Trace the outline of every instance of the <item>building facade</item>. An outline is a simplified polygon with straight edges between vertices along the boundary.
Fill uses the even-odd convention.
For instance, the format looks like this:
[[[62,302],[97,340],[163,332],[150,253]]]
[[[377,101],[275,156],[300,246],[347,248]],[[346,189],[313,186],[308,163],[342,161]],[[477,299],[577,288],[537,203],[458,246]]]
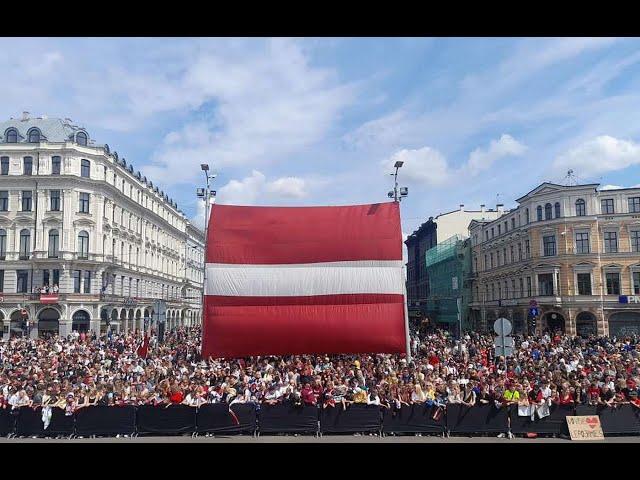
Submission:
[[[428,274],[425,256],[428,250],[434,247],[440,242],[457,235],[463,237],[468,237],[468,227],[470,222],[475,219],[484,219],[488,220],[496,218],[501,214],[502,205],[498,205],[497,210],[485,209],[485,205],[481,205],[481,210],[466,210],[462,203],[458,210],[444,213],[435,217],[431,217],[404,240],[407,247],[407,277],[406,284],[409,317],[415,320],[427,318],[428,314],[427,308],[430,291]]]
[[[28,334],[34,337],[45,332],[67,335],[73,330],[86,331],[127,330],[148,328],[154,320],[154,309],[159,300],[165,302],[167,326],[200,323],[204,260],[204,234],[195,228],[167,195],[106,145],[95,144],[86,130],[65,119],[31,118],[26,114],[21,118],[0,123],[0,323],[4,336]]]
[[[493,221],[473,221],[470,226],[472,249],[472,317],[477,329],[490,330],[494,321],[501,316],[513,320],[515,332],[552,330],[559,329],[571,334],[621,335],[640,332],[640,189],[597,190],[598,184],[567,186],[544,183],[517,200],[519,206]]]

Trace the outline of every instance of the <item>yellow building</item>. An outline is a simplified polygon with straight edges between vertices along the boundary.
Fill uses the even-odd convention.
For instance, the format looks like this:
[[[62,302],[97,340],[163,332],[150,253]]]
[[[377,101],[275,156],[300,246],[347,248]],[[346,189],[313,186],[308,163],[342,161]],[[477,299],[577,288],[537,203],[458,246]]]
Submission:
[[[597,190],[598,184],[567,186],[544,183],[517,200],[518,206],[492,221],[472,221],[469,227],[472,244],[472,290],[471,317],[478,329],[490,329],[497,318],[504,317],[513,321],[515,332],[529,331],[535,322],[536,331],[560,329],[570,334],[622,335],[640,332],[640,188]]]

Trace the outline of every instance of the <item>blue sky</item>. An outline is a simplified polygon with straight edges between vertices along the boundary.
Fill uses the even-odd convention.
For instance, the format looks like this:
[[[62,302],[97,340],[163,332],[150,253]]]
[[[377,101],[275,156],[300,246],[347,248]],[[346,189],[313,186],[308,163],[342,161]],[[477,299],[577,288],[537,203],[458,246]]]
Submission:
[[[0,109],[3,119],[22,114],[68,117],[86,128],[99,143],[107,143],[173,197],[188,216],[196,218],[201,210],[194,194],[202,179],[199,164],[207,161],[218,174],[215,185],[220,203],[279,205],[332,205],[384,201],[391,186],[390,167],[397,158],[406,161],[400,176],[401,184],[409,186],[410,196],[402,205],[403,229],[408,234],[426,219],[464,204],[471,210],[483,203],[494,207],[498,195],[507,208],[515,206],[514,200],[544,181],[560,182],[571,167],[580,181],[631,187],[640,183],[640,43],[637,39],[585,38],[427,38],[356,38],[256,39],[141,38],[133,39],[7,38],[0,40],[3,96]]]

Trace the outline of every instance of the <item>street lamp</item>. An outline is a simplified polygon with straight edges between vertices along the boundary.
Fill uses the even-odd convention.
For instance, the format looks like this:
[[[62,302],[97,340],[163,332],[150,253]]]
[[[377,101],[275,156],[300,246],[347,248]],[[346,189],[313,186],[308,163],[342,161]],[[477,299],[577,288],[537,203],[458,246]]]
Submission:
[[[203,198],[205,202],[205,217],[204,230],[205,240],[204,251],[206,256],[208,241],[208,233],[209,211],[212,195],[215,199],[216,192],[210,190],[210,181],[217,177],[216,173],[209,174],[209,165],[205,163],[201,164],[201,169],[205,175],[206,183],[206,189],[198,188],[196,193],[197,193],[198,198]],[[202,305],[202,309],[204,305],[204,290],[207,281],[206,268],[206,263],[205,265],[203,277]]]
[[[398,188],[398,184],[397,179],[398,171],[403,165],[404,161],[396,161],[394,165],[395,173],[392,173],[389,175],[394,176],[394,187],[393,191],[388,191],[388,198],[394,198],[394,202],[399,202],[403,198],[408,196],[408,187],[402,187]]]

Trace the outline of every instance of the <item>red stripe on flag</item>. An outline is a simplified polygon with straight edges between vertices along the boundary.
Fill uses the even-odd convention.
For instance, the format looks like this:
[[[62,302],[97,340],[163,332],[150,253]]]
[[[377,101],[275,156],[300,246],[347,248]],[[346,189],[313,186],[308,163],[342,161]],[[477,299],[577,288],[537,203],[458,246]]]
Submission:
[[[279,355],[313,353],[401,353],[405,351],[404,305],[400,302],[357,305],[288,305],[266,306],[218,306],[206,297],[205,304],[206,321],[203,336],[203,357],[231,358],[258,355]]]
[[[402,260],[402,242],[398,202],[377,204],[333,207],[253,207],[221,205],[212,206],[206,263],[255,264],[293,264],[358,260]]]
[[[218,306],[266,306],[289,305],[343,305],[366,304],[393,303],[404,303],[404,295],[400,294],[335,294],[333,295],[293,296],[221,296],[207,295],[206,298],[211,305]]]

